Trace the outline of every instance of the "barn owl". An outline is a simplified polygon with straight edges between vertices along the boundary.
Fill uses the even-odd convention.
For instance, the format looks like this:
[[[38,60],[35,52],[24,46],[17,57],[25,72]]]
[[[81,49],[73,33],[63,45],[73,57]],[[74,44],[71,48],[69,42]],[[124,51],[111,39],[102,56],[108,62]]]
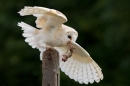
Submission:
[[[19,22],[18,25],[19,26],[22,28],[23,32],[22,36],[23,35],[26,38],[25,41],[26,42],[33,48],[37,48],[41,52],[40,54],[40,58],[42,61],[42,54],[46,49],[47,46],[51,46],[52,47],[58,51],[60,56],[60,67],[62,71],[72,79],[73,79],[81,84],[95,83],[94,82],[95,80],[98,84],[98,82],[103,79],[103,76],[101,68],[98,65],[91,57],[86,50],[81,47],[77,42],[76,44],[76,40],[78,36],[78,34],[76,30],[68,26],[63,24],[63,23],[67,22],[67,19],[65,15],[60,12],[56,10],[43,7],[38,7],[34,6],[36,7],[25,7],[18,12],[21,16],[32,15],[36,17],[37,18],[35,22],[37,28],[30,26],[30,25],[23,22]],[[64,62],[63,59],[62,59],[67,50],[69,45],[68,44],[70,43],[76,48],[71,57],[67,59],[68,60]]]

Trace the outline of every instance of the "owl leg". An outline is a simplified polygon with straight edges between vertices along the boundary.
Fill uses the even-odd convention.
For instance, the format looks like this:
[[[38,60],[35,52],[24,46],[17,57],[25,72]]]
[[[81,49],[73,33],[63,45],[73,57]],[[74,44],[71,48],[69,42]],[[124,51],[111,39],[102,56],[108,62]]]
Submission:
[[[54,48],[48,45],[46,45],[46,50],[54,49],[55,50]]]

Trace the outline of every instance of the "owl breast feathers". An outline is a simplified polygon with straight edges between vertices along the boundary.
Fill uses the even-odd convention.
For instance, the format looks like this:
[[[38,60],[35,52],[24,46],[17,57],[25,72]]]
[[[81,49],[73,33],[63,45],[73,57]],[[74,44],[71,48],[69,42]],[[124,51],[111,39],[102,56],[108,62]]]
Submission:
[[[41,61],[42,59],[42,54],[45,50],[47,46],[49,46],[53,47],[59,52],[60,56],[60,67],[62,71],[72,79],[82,84],[83,82],[84,84],[93,83],[95,80],[98,84],[99,81],[103,79],[103,75],[101,69],[98,65],[90,56],[86,50],[82,48],[79,44],[76,43],[76,40],[78,36],[78,34],[76,30],[68,26],[63,24],[63,23],[67,22],[67,19],[65,15],[60,12],[56,10],[43,7],[25,7],[19,12],[18,12],[21,16],[32,15],[36,17],[37,18],[35,22],[36,22],[36,24],[37,28],[31,26],[23,22],[18,23],[18,27],[19,25],[21,27],[23,31],[23,35],[25,38],[25,42],[26,42],[33,48],[37,48],[41,52],[40,57]],[[68,48],[68,45],[69,43],[76,48],[76,50],[72,55],[70,58],[68,58],[66,62],[62,61],[63,56],[66,52]],[[38,28],[40,29],[37,29]]]

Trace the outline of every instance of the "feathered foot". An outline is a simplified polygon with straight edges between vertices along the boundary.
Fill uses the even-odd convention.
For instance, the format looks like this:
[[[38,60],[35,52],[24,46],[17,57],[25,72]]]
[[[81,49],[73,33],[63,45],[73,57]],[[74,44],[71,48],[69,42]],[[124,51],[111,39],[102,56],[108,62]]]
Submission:
[[[46,50],[54,49],[54,48],[48,45],[46,45]]]

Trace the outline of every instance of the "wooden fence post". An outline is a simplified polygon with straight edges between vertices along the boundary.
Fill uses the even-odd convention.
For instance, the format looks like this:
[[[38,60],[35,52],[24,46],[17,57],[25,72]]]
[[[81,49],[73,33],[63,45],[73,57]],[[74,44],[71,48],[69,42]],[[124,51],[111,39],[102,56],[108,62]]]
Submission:
[[[54,49],[51,48],[47,49],[47,50],[43,52],[42,57],[42,86],[60,86],[60,77],[59,62],[59,55],[58,51],[57,51]]]

